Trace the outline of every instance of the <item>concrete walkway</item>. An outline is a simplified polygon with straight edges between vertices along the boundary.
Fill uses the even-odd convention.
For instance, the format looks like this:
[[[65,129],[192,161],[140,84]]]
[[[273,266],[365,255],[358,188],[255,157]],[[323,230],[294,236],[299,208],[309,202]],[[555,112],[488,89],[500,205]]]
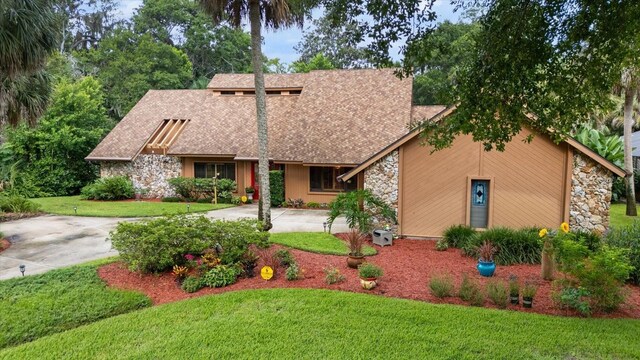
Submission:
[[[110,231],[121,221],[137,221],[138,219],[82,217],[45,215],[38,217],[13,221],[0,224],[0,229],[11,243],[11,247],[0,254],[0,280],[20,276],[19,264],[26,265],[26,275],[35,274],[58,268],[116,255],[117,253],[106,240]],[[327,211],[320,210],[272,209],[273,232],[323,232],[323,222],[326,221]],[[208,212],[206,216],[213,219],[235,220],[241,218],[257,218],[257,205],[230,208]],[[333,232],[340,232],[348,229],[343,219],[338,219],[332,228]]]

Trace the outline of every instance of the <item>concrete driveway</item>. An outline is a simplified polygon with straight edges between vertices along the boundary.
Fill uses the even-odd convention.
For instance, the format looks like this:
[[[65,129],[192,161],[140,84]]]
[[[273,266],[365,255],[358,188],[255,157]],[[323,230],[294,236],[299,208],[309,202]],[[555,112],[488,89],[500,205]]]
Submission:
[[[110,231],[121,221],[137,221],[137,219],[81,217],[45,215],[38,217],[13,221],[0,224],[0,229],[12,244],[10,248],[0,254],[0,280],[20,276],[19,264],[26,265],[26,275],[35,274],[58,268],[116,255],[116,251],[112,249],[110,242],[105,241]],[[273,232],[323,232],[323,222],[326,221],[327,211],[320,210],[272,209]],[[205,214],[208,218],[233,220],[241,218],[257,218],[257,205],[250,205],[212,211]],[[343,219],[338,219],[332,228],[333,232],[340,232],[348,229]]]

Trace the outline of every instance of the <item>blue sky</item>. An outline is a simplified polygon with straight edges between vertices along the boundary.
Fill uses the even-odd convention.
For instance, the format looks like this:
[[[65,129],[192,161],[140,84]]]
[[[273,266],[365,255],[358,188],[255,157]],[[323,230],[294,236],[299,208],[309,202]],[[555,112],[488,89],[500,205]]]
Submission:
[[[302,39],[302,30],[297,28],[289,29],[275,32],[266,30],[263,34],[265,41],[263,48],[263,52],[270,58],[279,58],[281,62],[290,63],[296,60],[298,57],[293,47]],[[454,13],[452,5],[446,0],[435,0],[434,9],[438,16],[438,21],[450,20],[456,22],[460,17],[460,13]],[[120,0],[120,16],[124,18],[130,18],[136,9],[142,4],[142,0]],[[314,18],[321,16],[320,10],[313,13]]]

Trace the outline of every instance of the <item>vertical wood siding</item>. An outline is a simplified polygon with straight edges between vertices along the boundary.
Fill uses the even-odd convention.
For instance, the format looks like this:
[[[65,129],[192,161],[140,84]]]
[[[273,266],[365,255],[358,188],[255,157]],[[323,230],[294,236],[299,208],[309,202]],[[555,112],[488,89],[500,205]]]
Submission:
[[[286,164],[285,169],[285,198],[288,199],[290,198],[295,199],[301,198],[306,203],[311,201],[321,203],[329,203],[336,197],[338,193],[332,192],[324,193],[314,192],[310,192],[309,167],[298,164]],[[363,181],[362,179],[363,173],[358,175],[358,187],[361,188]]]
[[[237,190],[233,193],[238,196],[246,195],[245,188],[251,185],[250,181],[251,177],[251,163],[247,161],[237,161],[227,158],[190,157],[184,157],[183,162],[182,177],[194,177],[194,162],[211,162],[232,163],[236,163],[236,178]]]
[[[444,229],[451,225],[468,223],[469,179],[474,177],[491,179],[493,192],[490,199],[490,226],[502,226],[517,227],[539,225],[556,227],[563,219],[565,210],[564,199],[566,184],[565,178],[566,170],[566,155],[568,148],[566,144],[556,145],[545,136],[537,136],[528,144],[522,141],[531,131],[524,130],[506,146],[505,152],[484,152],[481,144],[473,142],[471,136],[459,136],[450,148],[430,154],[430,147],[420,146],[420,139],[416,138],[403,145],[403,154],[400,167],[402,174],[400,188],[401,194],[400,215],[402,234],[412,236],[441,236]]]

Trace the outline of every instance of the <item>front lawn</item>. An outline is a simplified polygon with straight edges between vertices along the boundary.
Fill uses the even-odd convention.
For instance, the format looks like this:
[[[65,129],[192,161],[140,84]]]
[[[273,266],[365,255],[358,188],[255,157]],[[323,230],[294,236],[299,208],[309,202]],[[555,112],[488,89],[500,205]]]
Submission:
[[[585,319],[557,317],[461,306],[440,305],[360,294],[322,290],[290,289],[274,289],[234,292],[183,301],[147,309],[108,319],[0,352],[0,358],[16,359],[48,357],[69,359],[110,358],[160,359],[171,358],[276,358],[298,359],[313,358],[380,358],[519,359],[542,358],[640,358],[640,344],[637,340],[637,331],[640,324],[637,320]]]
[[[618,227],[630,225],[636,220],[640,219],[640,217],[632,217],[626,215],[626,204],[622,203],[617,203],[615,204],[611,204],[610,215],[610,225],[614,227]]]
[[[331,234],[322,232],[309,233],[305,232],[293,232],[289,233],[274,233],[270,235],[270,241],[274,243],[301,250],[323,254],[334,255],[348,255],[348,248],[344,241],[341,240]],[[377,251],[373,248],[369,246],[365,246],[363,250],[366,256],[376,255]]]
[[[104,217],[144,217],[168,215],[187,213],[187,203],[154,202],[144,201],[99,201],[81,200],[79,196],[67,196],[65,197],[53,197],[32,199],[33,202],[41,205],[42,211],[53,214]],[[231,207],[235,205],[227,204],[211,204],[189,203],[189,212],[203,212]],[[77,206],[77,213],[73,210]]]
[[[151,301],[140,293],[111,289],[107,287],[97,274],[97,267],[106,262],[102,260],[88,264],[50,271],[44,274],[14,278],[0,282],[0,349],[37,339],[44,336],[70,329],[105,318],[149,306]]]

